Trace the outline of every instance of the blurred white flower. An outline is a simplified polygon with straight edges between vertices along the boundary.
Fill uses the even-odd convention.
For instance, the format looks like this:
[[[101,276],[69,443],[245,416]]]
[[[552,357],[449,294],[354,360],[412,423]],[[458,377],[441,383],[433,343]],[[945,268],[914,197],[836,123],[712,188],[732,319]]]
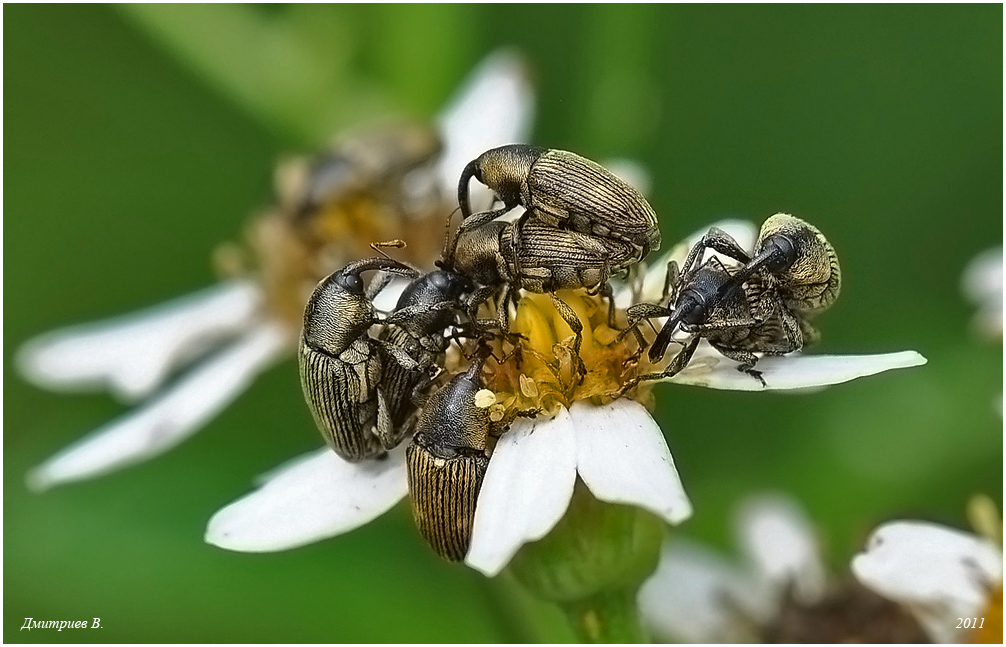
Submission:
[[[800,507],[789,498],[778,495],[765,495],[747,500],[737,515],[735,533],[745,558],[741,567],[700,545],[678,539],[666,541],[656,573],[640,589],[639,602],[643,620],[657,637],[698,643],[749,642],[759,640],[760,630],[776,618],[787,595],[792,595],[803,604],[813,605],[823,597],[825,589],[825,573],[813,527]]]
[[[185,440],[244,391],[257,375],[293,352],[300,326],[300,314],[307,296],[299,282],[283,294],[284,303],[271,302],[274,284],[307,275],[307,291],[318,279],[353,259],[345,257],[305,258],[296,243],[283,239],[274,222],[262,221],[256,233],[265,238],[267,256],[275,246],[279,262],[269,267],[270,258],[260,259],[266,268],[257,278],[231,280],[195,294],[119,318],[54,331],[28,341],[17,355],[17,366],[26,379],[41,387],[55,390],[106,389],[127,402],[143,400],[141,405],[51,457],[30,473],[27,483],[38,491],[62,483],[90,478],[157,455]],[[437,120],[443,147],[434,170],[442,197],[453,198],[462,166],[488,148],[527,139],[535,101],[520,59],[500,51],[479,66]],[[381,238],[373,237],[381,223],[363,222],[358,233],[344,217],[332,236],[338,242],[355,235],[361,247]],[[438,203],[435,231],[442,231],[442,217],[451,210]],[[165,386],[169,375],[199,359],[173,383]]]
[[[962,628],[963,619],[979,618],[1002,634],[1002,616],[1003,553],[1001,546],[979,536],[933,523],[917,521],[897,521],[884,524],[876,529],[869,538],[865,551],[855,556],[852,561],[852,571],[861,583],[875,592],[908,608],[935,642],[950,643],[970,642],[975,638]],[[965,627],[972,628],[975,623],[969,622]]]
[[[532,420],[519,420],[500,439],[490,460],[476,506],[472,540],[465,562],[491,577],[501,570],[524,543],[543,538],[565,514],[578,476],[598,500],[639,506],[676,525],[691,515],[691,507],[660,428],[643,406],[627,397],[599,406],[593,402],[619,388],[626,352],[614,350],[603,333],[606,305],[581,316],[585,324],[581,354],[588,376],[567,395],[564,386],[548,376],[570,371],[561,360],[549,370],[524,369],[519,387],[511,387],[509,398],[535,393],[524,410],[538,407],[552,412]],[[303,457],[270,476],[262,487],[220,510],[209,522],[205,540],[220,547],[242,551],[271,551],[288,549],[352,530],[386,511],[408,493],[403,451],[395,451],[386,460],[349,464],[328,451]],[[669,381],[730,390],[801,389],[834,384],[891,369],[920,365],[926,360],[914,352],[859,356],[766,357],[759,362],[767,387],[736,370],[736,364],[709,348],[700,347],[690,365]],[[548,313],[548,296],[528,294],[522,296],[512,331],[521,333],[537,348],[552,348],[558,359],[564,341],[551,323],[559,316]],[[680,263],[704,230],[677,247],[642,278],[642,287],[621,286],[613,297],[621,309],[635,300],[660,299],[667,262],[673,257]],[[743,244],[754,243],[754,225],[730,221],[717,224]],[[546,390],[561,401],[557,406],[542,405]],[[539,358],[544,353],[526,350]],[[499,388],[493,387],[502,402]]]
[[[749,499],[741,506],[735,519],[735,534],[744,558],[737,563],[695,543],[673,538],[665,542],[658,568],[640,591],[638,598],[643,619],[656,637],[696,643],[754,642],[781,643],[864,643],[921,642],[926,637],[920,626],[904,608],[871,592],[850,578],[828,579],[813,525],[796,502],[784,495],[760,495]]]
[[[979,308],[972,323],[975,330],[990,340],[1002,340],[1003,328],[1003,247],[987,249],[970,261],[962,276],[962,289],[967,299]]]

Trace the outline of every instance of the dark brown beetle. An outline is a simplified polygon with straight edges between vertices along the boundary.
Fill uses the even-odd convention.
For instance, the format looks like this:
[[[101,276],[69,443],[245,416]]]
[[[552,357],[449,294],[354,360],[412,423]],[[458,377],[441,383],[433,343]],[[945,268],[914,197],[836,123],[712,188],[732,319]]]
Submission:
[[[475,406],[475,395],[480,389],[480,374],[484,359],[477,358],[465,373],[460,374],[431,396],[422,408],[412,442],[406,450],[409,490],[413,514],[420,533],[437,554],[450,561],[459,561],[465,557],[471,540],[476,504],[489,459],[487,443],[491,435],[497,435],[496,423],[491,421],[488,409]]]
[[[759,353],[777,355],[789,353],[816,342],[820,336],[810,319],[829,307],[840,293],[841,272],[834,249],[815,226],[787,214],[776,214],[764,222],[753,255],[746,253],[733,238],[714,227],[690,251],[679,277],[676,263],[669,266],[667,285],[671,288],[669,308],[651,304],[637,304],[627,309],[631,324],[646,318],[669,317],[648,350],[649,359],[655,363],[662,358],[677,327],[691,334],[691,339],[662,373],[641,376],[626,386],[622,392],[642,380],[672,377],[688,364],[701,338],[705,338],[722,354],[740,363],[738,368],[766,384],[755,367]],[[698,265],[708,247],[744,264],[741,268],[729,269],[716,257]]]
[[[610,294],[608,279],[612,273],[620,271],[634,263],[634,249],[628,242],[602,238],[549,226],[535,220],[526,223],[520,236],[513,235],[517,223],[491,222],[478,228],[457,232],[453,246],[454,252],[442,265],[470,278],[482,287],[474,292],[468,304],[469,315],[474,321],[477,305],[499,291],[497,323],[502,333],[508,332],[508,304],[517,298],[517,290],[522,289],[537,293],[551,293],[554,306],[575,335],[574,350],[578,355],[582,334],[582,324],[572,309],[554,294],[557,290],[584,288]]]
[[[298,352],[302,389],[309,408],[320,431],[330,447],[346,460],[354,461],[381,456],[400,441],[391,418],[391,409],[381,385],[386,359],[378,342],[369,336],[368,330],[377,321],[372,302],[383,282],[372,282],[369,290],[365,290],[361,274],[366,271],[380,270],[415,277],[416,271],[396,261],[385,258],[371,258],[351,263],[320,282],[312,294],[305,309],[303,330]]]
[[[456,333],[460,326],[458,315],[463,310],[462,297],[473,288],[468,278],[454,272],[435,270],[413,280],[402,293],[393,312],[383,320],[385,327],[378,338],[382,348],[391,359],[384,364],[381,381],[382,389],[398,439],[406,437],[411,432],[411,415],[415,408],[411,404],[419,399],[421,393],[430,383],[434,375],[431,371],[439,371],[438,362],[449,344],[448,330]]]
[[[660,247],[660,235],[655,212],[642,195],[630,185],[596,163],[570,152],[513,144],[489,150],[468,164],[462,172],[458,189],[458,197],[463,219],[461,231],[480,227],[519,205],[526,209],[512,233],[515,247],[530,217],[549,227],[568,229],[595,237],[628,243],[633,251],[631,262],[637,262]],[[472,176],[493,190],[504,204],[502,208],[472,215],[467,188]]]

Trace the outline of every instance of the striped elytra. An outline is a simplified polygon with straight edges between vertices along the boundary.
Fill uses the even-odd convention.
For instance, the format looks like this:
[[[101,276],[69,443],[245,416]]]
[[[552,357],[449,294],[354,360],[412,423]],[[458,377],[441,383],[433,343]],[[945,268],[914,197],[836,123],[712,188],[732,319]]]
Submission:
[[[468,196],[468,183],[473,176],[494,191],[504,204],[504,209],[485,213],[483,217],[494,218],[519,205],[525,206],[529,216],[550,227],[566,229],[601,238],[627,242],[634,250],[632,262],[637,262],[660,247],[660,235],[656,214],[644,197],[633,187],[597,163],[570,152],[516,144],[499,147],[485,152],[466,166],[459,181],[458,196],[463,218],[472,216]]]
[[[527,207],[547,223],[550,216],[575,231],[629,242],[640,249],[640,259],[659,248],[661,240],[655,212],[643,196],[634,188],[597,163],[570,152],[558,150],[548,150],[535,161],[528,176],[525,199]]]
[[[385,449],[371,430],[377,418],[377,399],[372,390],[379,380],[381,373],[380,359],[370,345],[362,341],[358,344],[370,351],[356,363],[350,363],[313,349],[302,342],[299,354],[299,365],[303,394],[317,426],[329,446],[344,459],[354,462],[382,455]]]
[[[479,376],[485,357],[477,357],[466,372],[458,375],[428,399],[421,411],[413,439],[406,452],[409,489],[413,512],[419,531],[433,549],[446,560],[457,561],[463,559],[470,544],[478,495],[489,461],[486,451],[488,438],[494,427],[487,409],[475,406],[475,395],[481,387]]]
[[[370,294],[365,291],[361,273],[378,270],[413,277],[415,270],[389,258],[370,258],[353,262],[319,282],[305,306],[304,321],[298,352],[299,365],[303,394],[318,428],[330,447],[346,460],[355,461],[383,456],[393,432],[378,414],[381,397],[379,390],[382,376],[383,358],[378,345],[367,333],[376,320]]]
[[[409,489],[413,514],[419,532],[438,555],[450,561],[463,560],[470,544],[478,496],[489,459],[483,455],[440,458],[421,445],[414,442],[406,450]]]

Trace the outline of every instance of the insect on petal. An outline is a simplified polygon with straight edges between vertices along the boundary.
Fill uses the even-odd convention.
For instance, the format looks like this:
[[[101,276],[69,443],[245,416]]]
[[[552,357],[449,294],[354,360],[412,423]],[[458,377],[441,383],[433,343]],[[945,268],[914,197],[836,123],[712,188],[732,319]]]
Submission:
[[[350,531],[367,523],[384,513],[406,496],[408,490],[405,457],[405,444],[390,453],[386,459],[349,463],[327,448],[307,454],[270,474],[269,479],[261,488],[219,510],[209,521],[204,541],[225,549],[244,552],[271,552],[295,548]]]
[[[751,376],[736,370],[737,363],[717,354],[704,340],[688,367],[667,381],[724,390],[756,391],[798,389],[833,385],[891,370],[923,365],[928,361],[916,351],[904,351],[893,353],[869,355],[829,355],[807,356],[796,354],[785,356],[771,356],[760,359],[755,368],[761,372],[766,385]]]
[[[131,314],[98,322],[56,330],[30,340],[20,349],[17,358],[18,368],[26,379],[40,387],[57,390],[108,389],[125,401],[134,401],[149,394],[163,382],[174,368],[196,357],[217,342],[249,329],[261,306],[262,296],[260,289],[251,281],[231,281]]]
[[[438,122],[444,141],[444,149],[438,166],[441,186],[447,196],[453,196],[457,189],[458,180],[464,167],[486,150],[507,144],[525,142],[529,136],[534,109],[534,96],[523,59],[514,52],[503,50],[490,55],[478,66],[440,114]],[[491,191],[474,182],[471,188],[473,204],[488,209]]]
[[[558,523],[568,507],[576,479],[576,451],[573,422],[568,411],[563,407],[553,419],[518,420],[500,440],[491,458],[477,503],[472,540],[466,560],[467,564],[491,577],[499,573],[523,544],[543,537]]]
[[[717,222],[710,226],[697,231],[657,259],[647,263],[648,268],[643,280],[641,301],[656,302],[661,299],[665,281],[668,263],[674,259],[680,268],[692,247],[707,233],[711,227],[718,227],[734,238],[742,248],[749,250],[754,246],[758,231],[757,227],[751,222],[734,219],[728,219]],[[707,251],[707,257],[715,253],[711,251]],[[631,303],[626,301],[626,305],[620,307],[626,307]]]
[[[28,475],[28,484],[32,489],[43,490],[61,483],[86,479],[153,457],[176,445],[193,433],[241,394],[258,374],[287,352],[290,338],[286,330],[275,324],[266,323],[260,325],[189,372],[170,388],[144,405],[86,436],[50,458]]]
[[[682,485],[671,455],[660,429],[647,410],[640,403],[627,399],[621,399],[600,407],[580,401],[574,403],[570,411],[576,431],[577,472],[597,499],[609,502],[635,505],[657,514],[671,524],[678,524],[692,515],[692,507]]]

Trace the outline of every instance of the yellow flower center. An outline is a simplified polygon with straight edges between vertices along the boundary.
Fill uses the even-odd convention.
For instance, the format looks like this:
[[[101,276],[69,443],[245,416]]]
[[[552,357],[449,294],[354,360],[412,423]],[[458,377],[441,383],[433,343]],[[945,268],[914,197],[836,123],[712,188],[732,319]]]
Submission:
[[[555,295],[571,308],[583,326],[579,357],[574,352],[575,335],[547,294],[523,293],[510,324],[511,338],[492,342],[494,355],[499,362],[487,361],[482,373],[484,386],[494,397],[482,399],[490,409],[492,419],[500,420],[518,412],[539,412],[554,415],[561,405],[568,408],[575,400],[589,400],[596,404],[603,404],[615,398],[625,382],[637,373],[638,348],[631,334],[619,339],[619,331],[608,326],[608,299],[582,290],[562,290]],[[651,389],[645,384],[633,392],[633,397],[652,406]],[[616,312],[616,325],[626,326],[624,312]]]

